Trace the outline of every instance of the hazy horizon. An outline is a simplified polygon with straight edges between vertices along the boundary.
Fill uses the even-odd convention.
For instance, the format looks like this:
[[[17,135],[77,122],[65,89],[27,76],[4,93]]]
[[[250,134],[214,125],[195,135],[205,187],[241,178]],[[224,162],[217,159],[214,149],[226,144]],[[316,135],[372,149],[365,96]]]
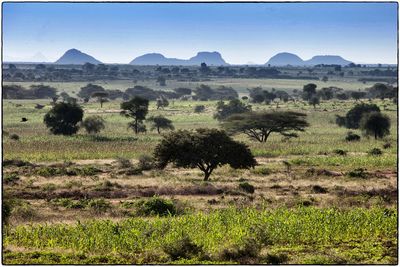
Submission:
[[[3,61],[26,61],[27,59],[45,57],[48,62],[53,62],[63,55],[68,49],[75,48],[105,63],[127,63],[136,57],[148,53],[162,53],[165,57],[187,59],[202,51],[218,51],[229,64],[264,64],[271,57],[280,52],[290,52],[299,56],[305,61],[316,55],[338,55],[353,62],[363,64],[397,64],[397,3],[210,3],[164,3],[3,3]]]

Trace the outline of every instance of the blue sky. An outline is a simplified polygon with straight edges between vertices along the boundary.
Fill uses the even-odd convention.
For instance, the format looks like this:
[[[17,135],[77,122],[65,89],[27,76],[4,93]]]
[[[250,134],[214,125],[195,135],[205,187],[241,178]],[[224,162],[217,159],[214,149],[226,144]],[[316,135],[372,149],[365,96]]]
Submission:
[[[127,63],[136,57],[145,53],[158,52],[168,57],[189,58],[193,56],[199,51],[219,51],[227,62],[233,64],[264,63],[272,56],[279,52],[292,52],[306,60],[315,55],[340,55],[349,60],[359,63],[396,63],[397,55],[397,3],[211,3],[184,3],[170,4],[148,3],[3,3],[3,47],[4,59],[27,59],[39,52],[51,61],[57,60],[67,49],[76,48],[106,63]]]

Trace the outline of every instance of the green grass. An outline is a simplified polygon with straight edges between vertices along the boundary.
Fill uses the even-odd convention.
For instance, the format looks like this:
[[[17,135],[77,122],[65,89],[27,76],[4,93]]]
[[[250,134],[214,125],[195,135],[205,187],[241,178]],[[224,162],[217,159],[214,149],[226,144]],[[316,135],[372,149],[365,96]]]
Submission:
[[[3,241],[5,246],[15,246],[30,250],[45,251],[58,251],[65,250],[75,253],[80,253],[94,255],[108,255],[123,259],[125,255],[135,258],[149,251],[160,252],[164,244],[170,244],[176,242],[186,236],[195,244],[201,247],[204,252],[212,260],[219,260],[221,250],[237,246],[241,246],[248,242],[254,246],[259,246],[270,251],[284,246],[287,250],[298,247],[305,248],[313,248],[313,255],[321,250],[335,250],[338,255],[348,263],[384,263],[391,259],[384,258],[387,248],[385,244],[390,241],[395,247],[397,232],[397,209],[386,209],[378,208],[366,209],[358,208],[349,210],[308,208],[265,210],[257,210],[250,208],[240,210],[229,208],[208,213],[201,213],[165,218],[156,217],[148,219],[140,218],[129,219],[119,222],[114,222],[102,220],[95,220],[74,224],[29,225],[13,227],[6,231]],[[159,255],[158,261],[164,262],[169,260],[163,255]],[[76,257],[76,264],[86,262]],[[263,261],[261,252],[258,261]],[[35,263],[25,259],[25,263]]]

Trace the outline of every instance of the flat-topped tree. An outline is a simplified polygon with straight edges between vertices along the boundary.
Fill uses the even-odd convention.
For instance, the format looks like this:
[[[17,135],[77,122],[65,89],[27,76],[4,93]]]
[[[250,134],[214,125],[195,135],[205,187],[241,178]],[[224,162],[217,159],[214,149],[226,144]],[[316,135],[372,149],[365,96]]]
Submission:
[[[260,142],[266,142],[271,133],[278,133],[287,137],[299,137],[294,131],[304,131],[309,125],[305,118],[306,118],[306,114],[291,111],[269,112],[263,111],[265,112],[251,112],[240,114],[236,114],[229,117],[221,124],[230,134],[243,133]]]
[[[103,104],[103,103],[108,101],[108,99],[109,93],[105,91],[97,91],[99,92],[95,92],[90,96],[92,97],[96,97],[101,106],[101,109]]]
[[[134,130],[135,134],[137,134],[143,130],[143,121],[145,118],[148,112],[149,100],[137,96],[126,102],[121,103],[121,115],[125,116],[129,118],[133,118],[132,122],[127,125]]]
[[[194,132],[184,130],[180,130],[176,132],[172,132],[164,136],[164,138],[155,148],[154,154],[157,164],[160,168],[165,168],[169,162],[178,167],[189,168],[198,168],[204,172],[204,180],[208,181],[210,176],[214,169],[225,164],[229,164],[232,168],[239,169],[254,167],[257,163],[250,150],[245,144],[235,141],[223,131],[215,129],[198,129]]]

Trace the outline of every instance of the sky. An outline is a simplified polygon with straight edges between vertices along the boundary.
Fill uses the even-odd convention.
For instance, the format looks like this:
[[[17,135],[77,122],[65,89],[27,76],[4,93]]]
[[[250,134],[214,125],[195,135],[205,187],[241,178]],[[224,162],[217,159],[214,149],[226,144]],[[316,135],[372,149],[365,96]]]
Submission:
[[[264,64],[271,57],[280,52],[295,53],[305,61],[316,55],[339,55],[348,60],[358,63],[380,63],[395,64],[397,60],[397,3],[200,3],[14,3],[3,3],[3,60],[26,60],[39,53],[43,55],[51,62],[57,60],[68,49],[75,48],[105,63],[127,63],[136,57],[148,53],[158,52],[167,57],[188,59],[200,51],[218,51],[229,64]]]

